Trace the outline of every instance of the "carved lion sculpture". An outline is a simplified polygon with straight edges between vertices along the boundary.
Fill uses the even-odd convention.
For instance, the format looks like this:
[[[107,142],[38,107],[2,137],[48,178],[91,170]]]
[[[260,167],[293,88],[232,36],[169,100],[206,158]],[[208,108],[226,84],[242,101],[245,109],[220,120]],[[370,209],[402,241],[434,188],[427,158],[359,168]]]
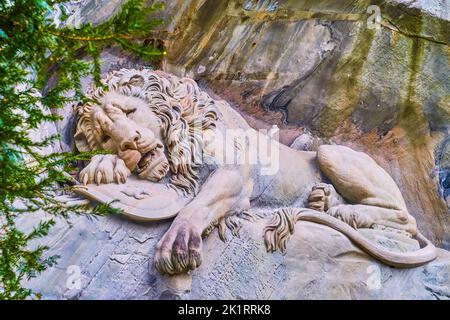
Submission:
[[[177,215],[168,231],[159,242],[155,259],[157,268],[161,273],[173,274],[186,272],[200,266],[202,259],[202,237],[228,216],[248,210],[252,204],[261,203],[279,206],[290,206],[300,198],[307,198],[307,208],[286,208],[277,212],[265,231],[265,239],[268,250],[284,249],[287,237],[297,220],[306,220],[327,225],[342,232],[369,254],[392,266],[403,267],[418,266],[434,259],[436,255],[434,246],[417,231],[415,219],[409,214],[399,189],[390,176],[367,155],[343,146],[323,145],[315,152],[298,151],[281,144],[267,134],[252,129],[241,116],[224,101],[213,99],[191,79],[181,78],[158,71],[121,69],[110,73],[103,81],[107,89],[93,89],[89,94],[94,102],[78,106],[78,118],[75,142],[79,151],[110,150],[110,155],[97,155],[80,173],[80,180],[85,184],[125,183],[131,174],[152,181],[164,180],[181,193],[195,195],[192,199]],[[407,233],[426,243],[425,247],[415,252],[395,253],[377,247],[362,236],[357,228],[388,228]],[[267,149],[254,147],[262,142],[277,154],[267,157]],[[322,183],[323,178],[329,180],[330,184]]]

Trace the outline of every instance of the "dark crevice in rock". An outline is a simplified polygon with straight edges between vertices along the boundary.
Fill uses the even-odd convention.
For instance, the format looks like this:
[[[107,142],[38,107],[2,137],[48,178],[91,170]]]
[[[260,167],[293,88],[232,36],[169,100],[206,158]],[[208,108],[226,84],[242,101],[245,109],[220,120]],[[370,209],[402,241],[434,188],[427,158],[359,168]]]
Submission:
[[[304,86],[309,78],[317,71],[322,64],[324,60],[323,60],[306,74],[289,85],[285,86],[280,89],[265,95],[262,98],[261,104],[265,110],[270,111],[280,111],[283,113],[284,117],[283,121],[286,123],[289,122],[289,118],[288,109],[290,103],[298,94]]]
[[[436,157],[436,169],[438,176],[439,190],[440,194],[443,198],[447,200],[447,204],[450,209],[450,137],[447,133],[446,137],[437,149],[435,159]]]
[[[325,50],[320,52],[320,59],[314,67],[309,70],[306,74],[280,89],[276,90],[264,95],[261,100],[261,106],[267,111],[280,111],[283,115],[283,120],[284,124],[291,123],[301,124],[308,121],[297,121],[289,118],[289,107],[293,99],[298,98],[301,94],[301,92],[312,76],[321,73],[321,69],[335,56],[335,52],[340,50],[340,45],[342,41],[342,34],[333,27],[333,22],[317,21],[318,25],[325,27],[328,31],[331,39],[326,44],[333,43],[333,48],[330,50]],[[316,108],[316,112],[309,117],[313,119],[316,118],[320,110]]]
[[[394,32],[397,32],[409,38],[412,38],[419,39],[427,41],[441,45],[449,46],[449,43],[442,41],[437,40],[433,38],[418,34],[412,34],[406,31],[402,30],[397,26],[389,19],[385,17],[384,18],[390,25],[383,23],[382,24],[383,27],[388,29]]]

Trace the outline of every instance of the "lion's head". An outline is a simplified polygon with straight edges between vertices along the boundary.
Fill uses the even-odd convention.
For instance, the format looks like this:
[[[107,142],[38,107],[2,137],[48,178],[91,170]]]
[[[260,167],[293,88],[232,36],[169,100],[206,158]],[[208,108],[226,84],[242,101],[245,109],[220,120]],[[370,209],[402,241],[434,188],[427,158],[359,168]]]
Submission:
[[[156,71],[128,69],[110,72],[103,81],[105,88],[93,88],[87,95],[94,102],[77,106],[78,119],[75,137],[76,148],[80,151],[108,150],[120,156],[130,170],[140,178],[158,182],[171,171],[170,184],[184,192],[191,193],[196,191],[198,177],[196,168],[200,162],[203,147],[202,132],[215,127],[217,116],[214,100],[197,86],[193,80],[186,78],[180,78]]]

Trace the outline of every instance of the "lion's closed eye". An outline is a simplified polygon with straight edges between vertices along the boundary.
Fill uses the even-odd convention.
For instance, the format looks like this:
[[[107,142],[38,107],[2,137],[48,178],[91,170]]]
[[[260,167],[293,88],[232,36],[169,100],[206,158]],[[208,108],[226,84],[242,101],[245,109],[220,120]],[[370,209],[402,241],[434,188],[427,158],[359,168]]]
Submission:
[[[105,134],[104,133],[101,137],[101,141],[103,144],[108,142],[111,138],[109,135]]]
[[[135,107],[135,109],[125,110],[123,111],[127,117],[135,113],[136,109]]]

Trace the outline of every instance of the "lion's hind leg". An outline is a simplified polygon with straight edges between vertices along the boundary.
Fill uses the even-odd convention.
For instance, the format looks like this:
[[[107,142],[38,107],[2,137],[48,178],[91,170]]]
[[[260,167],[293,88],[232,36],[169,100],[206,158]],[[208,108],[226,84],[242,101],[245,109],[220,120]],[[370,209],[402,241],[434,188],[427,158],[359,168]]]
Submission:
[[[346,205],[330,206],[327,213],[349,223],[353,226],[361,228],[377,225],[408,231],[412,234],[417,233],[415,219],[409,214],[402,195],[397,185],[387,172],[365,153],[355,151],[347,147],[331,145],[324,145],[319,147],[317,158],[321,171],[331,182],[336,189],[350,204]]]
[[[313,187],[308,199],[307,207],[316,211],[323,212],[340,220],[348,224],[354,228],[372,228],[376,226],[382,226],[406,231],[414,235],[416,232],[416,224],[415,219],[403,210],[395,208],[387,208],[378,202],[378,198],[372,199],[366,199],[365,204],[348,204],[344,201],[343,197],[339,195],[331,184],[321,183]]]
[[[374,206],[357,204],[355,205],[350,205],[340,205],[330,208],[326,213],[346,223],[356,229],[361,228],[372,228],[376,226],[381,226],[395,229],[405,231],[414,236],[417,232],[417,228],[415,219],[409,216],[405,221],[405,214],[402,210],[392,209]]]

